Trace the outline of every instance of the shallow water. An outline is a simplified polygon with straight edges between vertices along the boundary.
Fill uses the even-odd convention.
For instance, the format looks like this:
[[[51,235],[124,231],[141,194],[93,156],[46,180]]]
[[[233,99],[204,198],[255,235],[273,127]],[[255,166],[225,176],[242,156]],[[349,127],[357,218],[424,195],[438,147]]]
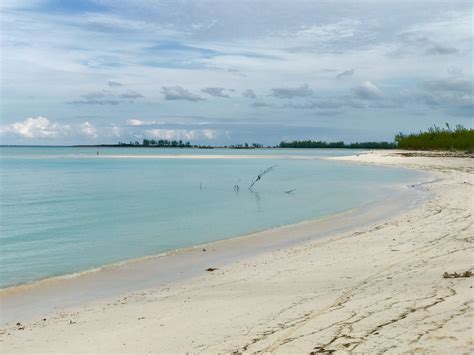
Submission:
[[[388,187],[412,182],[418,173],[409,170],[347,164],[329,161],[302,159],[288,159],[287,156],[316,157],[355,154],[349,150],[225,150],[100,148],[100,157],[96,156],[96,149],[84,148],[20,148],[2,147],[0,170],[1,200],[0,246],[1,250],[0,287],[30,282],[53,276],[71,273],[114,262],[162,252],[328,215],[358,207],[381,196]],[[259,156],[259,159],[131,159],[126,156],[163,154]],[[251,180],[260,170],[273,165],[277,166],[256,184],[252,192],[247,189]],[[234,185],[239,185],[239,191],[234,191]],[[284,193],[294,189],[294,193]]]

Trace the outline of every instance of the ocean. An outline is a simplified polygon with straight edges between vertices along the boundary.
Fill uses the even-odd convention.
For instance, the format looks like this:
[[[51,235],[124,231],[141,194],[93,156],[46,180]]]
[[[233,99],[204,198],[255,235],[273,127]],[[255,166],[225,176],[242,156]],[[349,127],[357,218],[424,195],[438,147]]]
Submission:
[[[321,157],[356,154],[360,151],[329,149],[274,149],[240,150],[214,149],[210,150],[182,149],[39,147],[0,147],[0,288],[32,282],[50,277],[83,271],[103,265],[228,238],[305,220],[327,216],[363,206],[382,197],[395,187],[413,182],[418,173],[412,170],[360,165],[317,159]],[[252,190],[247,189],[259,172],[271,166],[275,167],[257,182]]]

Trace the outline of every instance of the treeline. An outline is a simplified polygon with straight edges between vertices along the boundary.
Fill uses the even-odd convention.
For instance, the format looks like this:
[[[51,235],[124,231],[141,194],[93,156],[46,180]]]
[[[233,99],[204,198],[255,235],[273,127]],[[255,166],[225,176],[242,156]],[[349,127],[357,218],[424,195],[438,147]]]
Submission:
[[[234,145],[224,146],[224,148],[237,149],[253,149],[262,148],[264,147],[263,144],[255,143],[250,144],[246,143],[242,144],[238,144]]]
[[[155,147],[178,147],[183,148],[188,147],[192,147],[190,143],[191,142],[184,142],[181,140],[171,140],[173,141],[160,139],[161,140],[147,139],[143,139],[142,144],[138,141],[132,142],[131,140],[129,143],[119,142],[118,145],[121,146],[132,146]]]
[[[117,146],[124,147],[146,147],[169,148],[193,148],[210,149],[214,148],[212,146],[196,145],[191,145],[189,141],[184,143],[182,140],[166,140],[162,139],[158,140],[150,139],[143,139],[141,143],[138,141],[131,141],[128,143],[122,142],[118,142]]]
[[[138,141],[120,142],[116,145],[107,145],[103,144],[98,146],[123,147],[157,147],[164,148],[162,147],[179,148],[196,148],[207,149],[218,148],[213,146],[207,145],[192,145],[189,141],[185,142],[181,140],[166,140],[162,139],[158,140],[150,139],[143,139],[142,142]],[[249,149],[264,148],[263,144],[255,143],[245,143],[244,144],[226,145],[219,148],[240,149]]]
[[[395,136],[395,141],[399,149],[430,150],[463,150],[474,151],[474,130],[465,128],[461,125],[457,125],[453,130],[446,122],[446,128],[442,128],[435,125],[426,131],[421,131],[417,133],[405,135],[402,132]]]
[[[396,148],[396,144],[392,142],[368,142],[352,143],[346,144],[342,141],[338,142],[332,142],[318,141],[306,140],[304,141],[281,142],[278,147],[283,148],[336,148],[359,149],[392,149]]]

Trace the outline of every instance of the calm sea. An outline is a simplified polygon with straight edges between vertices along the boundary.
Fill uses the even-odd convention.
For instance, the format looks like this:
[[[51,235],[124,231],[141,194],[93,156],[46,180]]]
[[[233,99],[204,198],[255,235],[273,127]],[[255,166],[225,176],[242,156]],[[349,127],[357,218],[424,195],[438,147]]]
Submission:
[[[109,263],[153,254],[337,213],[360,206],[378,198],[390,187],[411,182],[416,178],[416,173],[408,170],[347,164],[306,158],[355,154],[353,150],[228,150],[156,149],[99,149],[100,155],[96,155],[97,149],[82,148],[38,147],[1,147],[0,152],[0,287],[26,283],[49,277],[81,271]],[[238,159],[209,159],[203,156],[198,159],[148,158],[154,155],[174,155],[206,155],[245,156]],[[252,191],[247,190],[251,182],[261,169],[277,165],[256,184]],[[288,159],[289,155],[307,159]],[[234,185],[239,185],[239,190],[235,192]]]

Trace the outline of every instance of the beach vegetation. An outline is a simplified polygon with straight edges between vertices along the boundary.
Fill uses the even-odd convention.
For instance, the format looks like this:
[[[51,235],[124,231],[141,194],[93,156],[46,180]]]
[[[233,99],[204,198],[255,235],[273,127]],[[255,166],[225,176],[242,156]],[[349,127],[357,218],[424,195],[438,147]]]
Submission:
[[[474,130],[465,128],[461,125],[458,125],[453,128],[446,122],[445,127],[439,127],[435,125],[427,130],[418,133],[406,134],[400,133],[395,136],[395,141],[399,149],[423,150],[455,150],[474,151]]]
[[[434,126],[429,128],[425,131],[421,131],[417,133],[405,134],[401,132],[394,137],[394,142],[360,142],[347,144],[342,141],[336,142],[331,142],[306,140],[287,142],[283,141],[277,146],[280,148],[334,148],[357,149],[395,149],[420,150],[455,150],[474,151],[474,130],[466,128],[461,125],[456,125],[453,129],[447,122],[444,127]]]

